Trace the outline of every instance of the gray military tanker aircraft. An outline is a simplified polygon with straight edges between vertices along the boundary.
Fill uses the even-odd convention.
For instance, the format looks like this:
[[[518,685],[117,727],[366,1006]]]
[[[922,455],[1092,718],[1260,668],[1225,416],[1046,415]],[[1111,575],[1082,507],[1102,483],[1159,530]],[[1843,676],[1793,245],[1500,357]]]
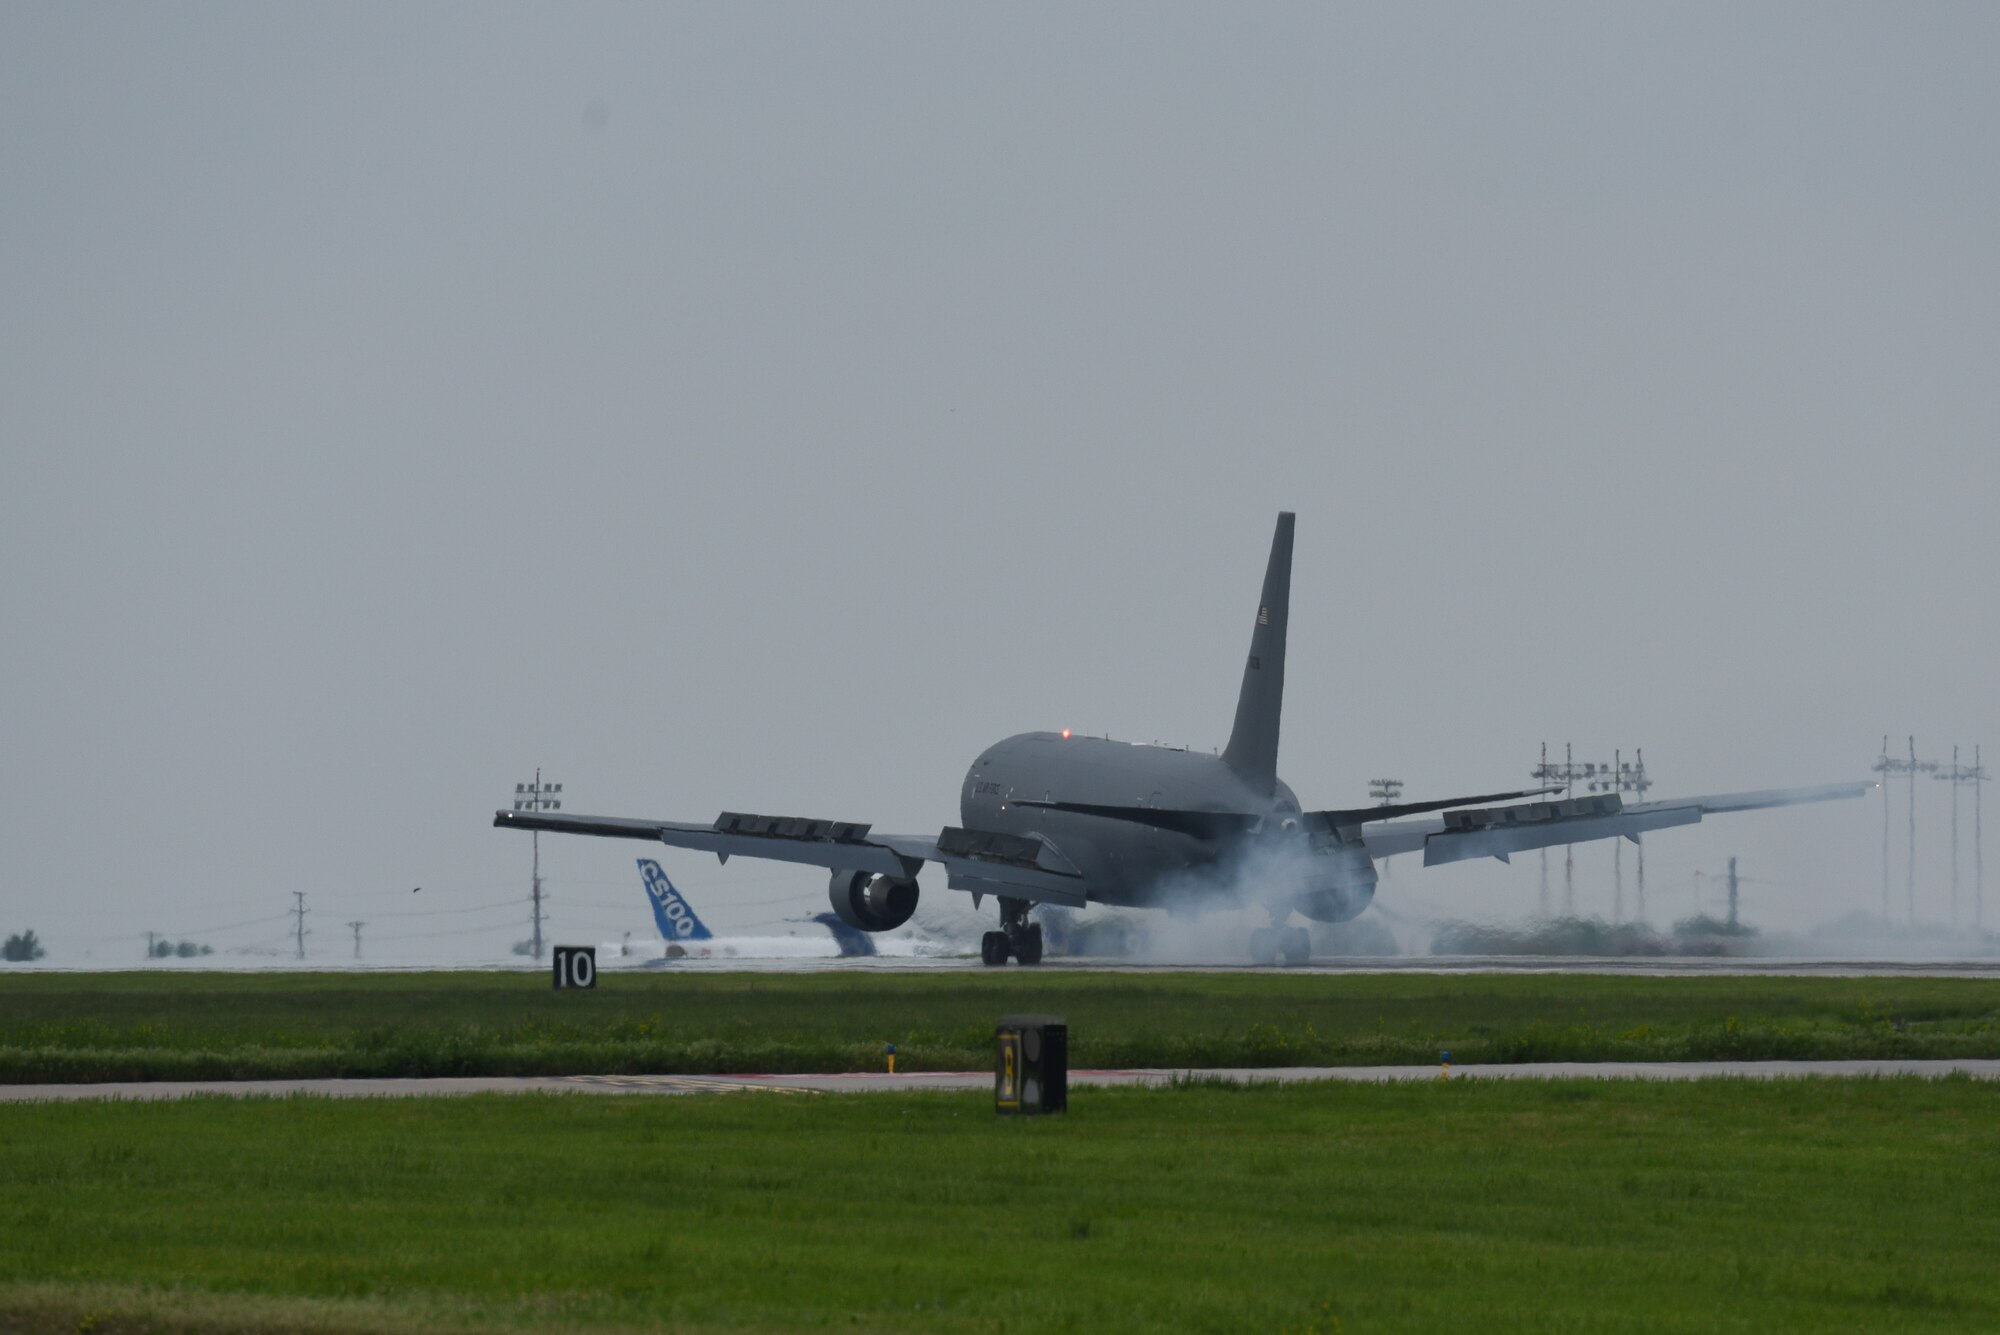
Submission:
[[[1042,930],[1029,916],[1039,903],[1078,907],[1094,903],[1196,912],[1255,903],[1269,911],[1272,926],[1252,932],[1251,955],[1259,962],[1303,963],[1310,952],[1306,928],[1286,925],[1294,914],[1328,923],[1350,920],[1369,906],[1377,887],[1376,858],[1421,850],[1426,866],[1621,836],[1637,842],[1644,833],[1700,822],[1704,815],[1862,796],[1874,785],[1862,782],[1627,804],[1616,794],[1520,803],[1562,791],[1543,788],[1361,808],[1305,810],[1276,771],[1284,677],[1294,514],[1279,514],[1229,742],[1219,755],[1050,732],[1019,733],[985,748],[964,777],[960,824],[931,836],[879,834],[869,824],[727,812],[706,824],[502,810],[495,826],[655,841],[674,847],[805,864],[829,869],[831,907],[842,921],[868,933],[892,930],[910,920],[919,899],[918,871],[927,862],[943,866],[948,888],[998,898],[1001,926],[982,938],[982,960],[989,965],[1042,960]]]

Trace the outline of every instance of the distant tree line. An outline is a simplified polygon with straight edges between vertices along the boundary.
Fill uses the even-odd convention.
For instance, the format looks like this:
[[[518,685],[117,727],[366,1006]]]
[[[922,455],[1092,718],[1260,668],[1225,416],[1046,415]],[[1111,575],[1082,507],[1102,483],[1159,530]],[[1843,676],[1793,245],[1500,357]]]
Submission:
[[[0,958],[8,962],[28,962],[42,957],[45,953],[42,945],[32,929],[9,937],[0,948]]]
[[[180,957],[184,958],[211,955],[213,951],[210,945],[184,941],[176,943],[162,939],[153,943],[149,949],[150,956],[154,958]]]

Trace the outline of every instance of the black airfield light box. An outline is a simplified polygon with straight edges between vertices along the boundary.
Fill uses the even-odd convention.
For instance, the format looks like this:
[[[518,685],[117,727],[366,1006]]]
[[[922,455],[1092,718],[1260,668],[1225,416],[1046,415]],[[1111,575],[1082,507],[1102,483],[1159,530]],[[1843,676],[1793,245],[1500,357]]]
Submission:
[[[1002,1017],[996,1027],[995,1106],[999,1114],[1028,1115],[1066,1112],[1067,1103],[1067,1026],[1062,1017],[1051,1015],[1018,1015]]]

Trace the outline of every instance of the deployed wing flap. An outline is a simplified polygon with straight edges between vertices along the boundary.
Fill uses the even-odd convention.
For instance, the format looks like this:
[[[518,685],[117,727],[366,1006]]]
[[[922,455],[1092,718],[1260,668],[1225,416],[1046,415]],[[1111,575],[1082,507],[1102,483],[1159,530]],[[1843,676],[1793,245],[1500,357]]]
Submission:
[[[1055,878],[1039,877],[1031,880],[1005,868],[951,867],[948,863],[947,884],[951,889],[969,892],[977,896],[992,895],[1077,908],[1086,907],[1087,898],[1080,882],[1063,883]]]
[[[948,887],[980,895],[989,894],[1080,907],[1087,902],[1077,869],[1044,839],[983,830],[947,826],[940,834],[929,857],[946,867]]]

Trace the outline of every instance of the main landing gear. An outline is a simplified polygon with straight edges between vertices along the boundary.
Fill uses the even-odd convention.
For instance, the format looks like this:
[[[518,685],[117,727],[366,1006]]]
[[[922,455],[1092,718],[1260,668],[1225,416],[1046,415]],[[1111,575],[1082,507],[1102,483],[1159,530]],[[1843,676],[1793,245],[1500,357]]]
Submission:
[[[1024,965],[1040,964],[1043,954],[1043,938],[1041,924],[1028,922],[1029,901],[1011,898],[1001,898],[1001,930],[988,932],[982,936],[981,949],[982,964],[989,966],[1006,965],[1010,955]]]
[[[1305,927],[1272,927],[1253,929],[1250,935],[1250,953],[1254,964],[1266,966],[1282,962],[1287,965],[1302,965],[1309,962],[1311,946],[1309,933]]]

